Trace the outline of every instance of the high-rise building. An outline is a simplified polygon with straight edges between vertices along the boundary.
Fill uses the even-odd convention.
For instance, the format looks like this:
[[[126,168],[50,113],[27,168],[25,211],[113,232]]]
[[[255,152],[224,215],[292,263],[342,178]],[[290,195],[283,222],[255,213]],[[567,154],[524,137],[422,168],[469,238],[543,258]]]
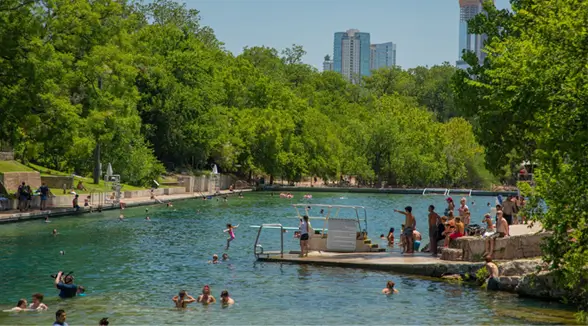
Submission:
[[[371,55],[370,69],[374,70],[385,67],[391,67],[396,65],[396,44],[390,42],[379,44],[371,44],[370,48]]]
[[[347,79],[353,82],[358,82],[361,77],[370,75],[370,34],[355,29],[351,29],[344,32],[338,32],[334,34],[334,43],[333,70],[342,74]]]
[[[469,66],[462,59],[463,50],[474,52],[481,63],[485,59],[485,54],[482,50],[484,43],[487,38],[487,35],[482,35],[470,34],[468,31],[468,21],[483,11],[483,7],[482,4],[487,0],[459,0],[460,11],[459,34],[459,50],[458,59],[456,63],[457,67],[463,69],[467,68]]]
[[[333,61],[329,55],[327,55],[324,57],[323,66],[323,71],[333,71]]]

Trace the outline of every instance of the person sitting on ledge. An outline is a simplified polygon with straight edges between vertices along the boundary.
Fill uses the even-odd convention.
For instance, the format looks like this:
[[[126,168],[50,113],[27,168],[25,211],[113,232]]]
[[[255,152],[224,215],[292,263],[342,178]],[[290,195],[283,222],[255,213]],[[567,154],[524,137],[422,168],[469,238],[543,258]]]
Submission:
[[[459,238],[464,236],[464,225],[461,221],[461,217],[455,217],[455,226],[450,225],[449,227],[452,232],[450,233],[448,238],[447,236],[445,239],[445,247],[449,247],[448,246],[451,240],[455,240]]]
[[[492,257],[497,237],[498,238],[503,238],[507,236],[510,236],[509,231],[509,226],[508,221],[504,218],[502,210],[497,212],[498,222],[496,228],[496,232],[487,238],[485,242],[485,251],[483,256],[487,256]]]

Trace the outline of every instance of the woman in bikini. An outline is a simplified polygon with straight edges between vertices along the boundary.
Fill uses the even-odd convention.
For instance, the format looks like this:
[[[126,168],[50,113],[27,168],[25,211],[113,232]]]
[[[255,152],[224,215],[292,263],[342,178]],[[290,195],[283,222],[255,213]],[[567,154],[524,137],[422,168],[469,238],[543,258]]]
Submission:
[[[227,239],[227,243],[226,250],[228,250],[230,245],[230,242],[234,240],[235,238],[234,228],[235,230],[240,225],[232,226],[232,224],[227,224],[227,229],[226,229],[222,232],[228,232],[229,234],[229,238]]]
[[[211,291],[209,286],[207,285],[205,285],[202,290],[202,294],[198,297],[197,301],[198,303],[202,303],[203,305],[207,305],[212,303],[216,303],[216,299],[211,295]]]

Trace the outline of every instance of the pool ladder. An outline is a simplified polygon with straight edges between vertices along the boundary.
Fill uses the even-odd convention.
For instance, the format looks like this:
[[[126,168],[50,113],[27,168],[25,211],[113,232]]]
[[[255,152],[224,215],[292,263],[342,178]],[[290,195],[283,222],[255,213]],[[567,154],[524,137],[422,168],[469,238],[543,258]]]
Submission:
[[[284,230],[282,224],[262,224],[259,228],[254,247],[254,254],[258,259],[262,255],[266,255],[267,258],[270,255],[280,254],[280,257],[283,258],[284,246]],[[264,251],[262,246],[259,242],[260,235],[264,227],[274,229],[280,229],[280,233],[281,245],[279,251]]]

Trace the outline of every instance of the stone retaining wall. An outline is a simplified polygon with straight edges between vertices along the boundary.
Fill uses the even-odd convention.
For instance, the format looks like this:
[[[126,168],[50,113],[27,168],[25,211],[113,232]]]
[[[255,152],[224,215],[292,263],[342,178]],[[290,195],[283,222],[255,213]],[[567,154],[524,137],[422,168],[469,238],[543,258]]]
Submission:
[[[7,191],[12,194],[16,193],[20,184],[24,181],[28,185],[34,190],[38,189],[41,185],[41,178],[39,172],[5,172],[0,175],[0,180],[4,185]]]
[[[66,189],[73,189],[74,184],[74,180],[73,176],[41,176],[41,182],[46,184],[49,188],[59,189],[63,189],[63,185],[65,184],[66,185]]]
[[[10,161],[14,160],[14,153],[12,152],[0,152],[0,161]]]
[[[542,232],[544,233],[519,235],[515,236],[496,239],[494,250],[492,254],[493,259],[498,260],[509,260],[531,258],[540,257],[542,253],[540,246],[542,240],[550,233]],[[486,239],[479,237],[462,237],[450,242],[450,250],[443,250],[441,259],[446,260],[481,261],[485,248]]]

